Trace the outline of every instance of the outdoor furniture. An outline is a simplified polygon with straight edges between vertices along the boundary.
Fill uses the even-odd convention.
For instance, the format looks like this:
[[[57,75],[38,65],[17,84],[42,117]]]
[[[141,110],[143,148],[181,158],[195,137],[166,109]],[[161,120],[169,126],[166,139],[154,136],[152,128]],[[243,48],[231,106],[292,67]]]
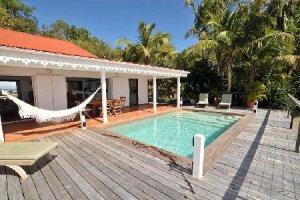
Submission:
[[[107,100],[107,115],[110,116],[113,114],[113,100]],[[104,116],[103,115],[103,112],[102,107],[97,108],[99,109],[100,113],[100,117]]]
[[[113,103],[111,111],[114,116],[118,116],[116,115],[121,114],[119,107],[119,106],[121,103],[120,99],[113,99]]]
[[[58,146],[58,142],[11,142],[7,143],[0,143],[0,165],[8,167],[14,170],[22,179],[26,179],[28,176],[25,171],[20,167],[23,166],[29,166],[33,165],[36,161],[47,154],[48,154],[48,158],[52,159],[51,158],[51,154],[50,156],[49,151]]]
[[[92,111],[92,109],[88,107],[85,107],[85,108],[84,112],[86,116],[88,116],[91,120],[91,117],[88,113]],[[80,105],[82,103],[78,100],[73,101],[75,102],[76,106]]]
[[[222,98],[220,103],[219,103],[217,107],[219,110],[220,106],[228,106],[229,110],[231,105],[232,99],[232,94],[222,94]]]
[[[94,99],[87,105],[90,105],[92,109],[92,113],[93,117],[96,117],[96,113],[99,106],[100,108],[102,106],[102,102],[101,99]]]
[[[199,96],[199,101],[197,103],[197,107],[200,105],[205,105],[205,108],[208,104],[208,93],[200,93]]]
[[[124,109],[126,98],[127,97],[120,97],[119,101],[118,99],[118,104],[115,105],[114,109],[116,113],[121,114],[122,114]]]

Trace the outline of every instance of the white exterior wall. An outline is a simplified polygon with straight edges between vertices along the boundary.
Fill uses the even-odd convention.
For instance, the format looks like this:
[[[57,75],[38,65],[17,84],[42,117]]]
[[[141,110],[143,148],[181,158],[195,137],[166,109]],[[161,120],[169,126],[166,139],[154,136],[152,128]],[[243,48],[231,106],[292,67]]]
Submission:
[[[125,78],[121,77],[123,78],[111,78],[109,82],[111,97],[111,98],[116,99],[120,98],[120,96],[125,96],[126,98],[125,106],[129,106],[129,78]],[[138,80],[138,96],[139,104],[147,104],[148,102],[148,78],[146,77],[139,77]]]
[[[147,77],[142,77],[138,78],[138,96],[139,104],[147,104],[148,102],[148,81]]]
[[[120,96],[125,96],[126,98],[125,106],[129,106],[129,79],[127,78],[111,78],[110,81],[110,86],[111,98],[116,99],[120,98]]]

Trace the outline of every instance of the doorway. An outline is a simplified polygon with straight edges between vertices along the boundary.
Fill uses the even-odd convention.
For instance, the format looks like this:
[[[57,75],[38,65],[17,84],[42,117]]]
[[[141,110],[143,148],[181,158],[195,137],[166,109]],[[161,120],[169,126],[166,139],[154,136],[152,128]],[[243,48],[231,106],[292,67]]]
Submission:
[[[12,101],[6,98],[1,94],[1,90],[7,91],[8,92],[12,95],[29,104],[34,105],[34,101],[32,85],[31,77],[23,76],[0,76],[0,113],[2,120],[3,123],[9,122],[20,121],[21,119],[18,113],[18,108],[16,104]]]
[[[129,104],[132,105],[138,105],[138,79],[129,79]]]

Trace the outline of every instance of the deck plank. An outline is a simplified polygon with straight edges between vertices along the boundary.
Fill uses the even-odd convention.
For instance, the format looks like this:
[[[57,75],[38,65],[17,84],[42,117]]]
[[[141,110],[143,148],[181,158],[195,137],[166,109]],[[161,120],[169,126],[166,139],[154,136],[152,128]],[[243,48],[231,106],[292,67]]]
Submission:
[[[98,165],[100,163],[94,162],[95,160],[94,158],[88,159],[87,158],[88,154],[81,154],[82,150],[78,151],[79,147],[74,146],[72,143],[68,143],[68,141],[65,141],[66,137],[65,135],[63,139],[59,136],[55,137],[54,136],[50,138],[57,139],[56,141],[60,141],[61,148],[62,147],[63,147],[65,151],[74,156],[75,159],[79,159],[83,164],[83,166],[87,168],[94,175],[108,188],[110,189],[109,193],[110,193],[107,197],[107,198],[111,198],[112,192],[116,194],[119,198],[135,199],[135,198],[132,194],[125,190],[118,181],[114,181],[108,176],[108,172],[104,169],[101,170]]]
[[[40,199],[44,200],[49,200],[56,199],[50,187],[49,187],[48,183],[43,174],[36,163],[36,164],[33,165],[29,167],[28,166],[29,172],[39,195]],[[26,181],[28,180],[23,180]]]
[[[74,145],[75,148],[73,150],[82,156],[86,158],[99,169],[100,169],[107,174],[110,178],[116,182],[120,183],[123,187],[136,197],[140,199],[150,199],[150,195],[152,198],[159,199],[168,199],[168,197],[162,194],[158,191],[148,185],[144,182],[131,175],[121,168],[109,162],[97,153],[97,150],[91,147],[87,148],[85,148],[83,144],[78,142],[75,140],[66,136],[67,140]],[[81,147],[82,151],[78,150],[79,147]]]
[[[59,163],[64,165],[61,167],[67,167],[73,172],[69,174],[71,177],[75,175],[77,179],[78,177],[82,183],[82,187],[87,188],[87,193],[86,195],[91,199],[104,199],[105,197],[113,199],[119,199],[116,195],[109,190],[104,184],[87,169],[81,164],[81,162],[73,158],[72,155],[68,154],[65,149],[61,148],[63,147],[58,146],[58,147],[55,151],[61,156],[57,157],[57,159],[61,159],[63,160],[58,160]],[[53,142],[54,141],[60,141],[58,140],[52,140],[54,139],[49,137],[45,140]]]
[[[24,192],[24,196],[25,200],[37,200],[41,198],[39,196],[37,190],[35,186],[31,176],[29,175],[27,179],[25,180],[20,180],[22,189],[24,191],[27,191],[25,192]],[[29,174],[29,170],[28,167],[23,167],[25,171],[26,171],[28,175]]]
[[[8,198],[11,199],[19,200],[23,200],[24,198],[19,178],[13,170],[7,167],[6,168],[7,180],[7,184]]]
[[[78,186],[69,176],[63,168],[59,165],[55,159],[53,161],[49,163],[49,165],[52,170],[56,175],[59,179],[70,195],[72,199],[78,199],[85,200],[89,199],[87,197]]]
[[[0,166],[0,199],[6,200],[8,199],[8,195],[7,182],[6,170],[4,166]]]
[[[88,183],[88,181],[83,178],[81,174],[76,171],[73,167],[73,162],[68,163],[60,154],[58,154],[57,149],[56,150],[52,150],[52,152],[60,156],[58,156],[55,159],[60,166],[62,168],[63,168],[68,175],[77,185],[84,194],[90,199],[103,199],[103,198],[95,189],[92,185]],[[44,141],[51,141],[53,140],[49,140],[49,138],[42,138],[39,140]]]
[[[39,159],[37,163],[44,176],[47,181],[48,184],[56,198],[56,199],[63,200],[71,200],[71,197],[63,186],[58,178],[48,165],[48,161],[47,161],[43,158],[41,159]]]

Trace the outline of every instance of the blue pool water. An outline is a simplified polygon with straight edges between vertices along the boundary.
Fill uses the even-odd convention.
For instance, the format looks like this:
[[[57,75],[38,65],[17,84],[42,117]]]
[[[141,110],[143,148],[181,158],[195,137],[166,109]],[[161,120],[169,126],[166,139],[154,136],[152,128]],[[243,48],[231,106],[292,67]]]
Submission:
[[[212,142],[222,134],[227,129],[233,125],[239,119],[235,117],[228,115],[214,113],[200,112],[174,112],[159,116],[125,124],[120,125],[107,129],[119,134],[142,142],[151,145],[158,147],[170,152],[187,157],[191,158],[193,154],[193,149],[192,142],[194,134],[200,134],[204,135],[206,140],[205,144],[206,146]]]

